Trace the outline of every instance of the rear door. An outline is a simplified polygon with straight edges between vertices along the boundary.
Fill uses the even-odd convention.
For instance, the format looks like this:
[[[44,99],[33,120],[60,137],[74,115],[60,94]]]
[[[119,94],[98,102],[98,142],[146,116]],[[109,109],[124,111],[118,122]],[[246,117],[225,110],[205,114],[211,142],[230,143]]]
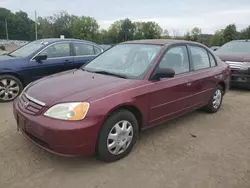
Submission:
[[[29,69],[29,74],[31,78],[32,76],[32,81],[43,77],[46,76],[60,72],[68,70],[70,65],[73,64],[74,59],[73,58],[71,50],[70,42],[64,41],[66,42],[62,42],[54,43],[50,45],[44,49],[39,53],[36,55],[47,55],[47,59],[42,61],[38,62],[32,58],[29,63],[30,64]]]
[[[73,42],[72,45],[74,56],[74,65],[73,63],[72,68],[79,68],[86,63],[94,58],[101,53],[102,53],[103,49],[99,47],[94,45],[82,42]]]
[[[169,78],[154,82],[151,87],[152,87],[152,91],[150,93],[150,102],[149,119],[150,125],[158,124],[176,116],[183,114],[189,111],[197,106],[199,102],[194,100],[197,91],[195,83],[193,83],[193,73],[191,72],[189,55],[188,54],[187,46],[185,45],[180,45],[169,47],[156,68],[171,68],[175,70],[176,74],[174,78]]]
[[[195,100],[203,102],[204,104],[207,103],[211,96],[212,92],[216,86],[218,78],[223,75],[219,75],[217,64],[217,63],[213,55],[205,48],[199,45],[188,45],[189,49],[191,60],[192,69],[194,73],[194,79],[193,83],[198,87],[195,88],[197,94]]]

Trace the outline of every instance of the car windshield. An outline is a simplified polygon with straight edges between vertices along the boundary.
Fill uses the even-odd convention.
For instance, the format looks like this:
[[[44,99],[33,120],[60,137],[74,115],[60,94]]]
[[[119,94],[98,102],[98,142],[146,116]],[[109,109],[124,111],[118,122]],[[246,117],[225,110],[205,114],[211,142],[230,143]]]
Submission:
[[[25,45],[9,54],[10,56],[17,57],[26,57],[32,54],[42,47],[42,46],[46,45],[46,43],[35,41],[33,42],[31,42]]]
[[[107,74],[121,76],[132,79],[141,79],[145,75],[147,71],[162,48],[163,47],[159,45],[131,44],[120,44],[110,49],[99,56],[93,60],[89,63],[82,67],[84,70],[92,72],[106,73]]]
[[[216,51],[218,52],[225,53],[229,52],[230,53],[250,53],[250,42],[244,41],[233,41],[225,44]]]

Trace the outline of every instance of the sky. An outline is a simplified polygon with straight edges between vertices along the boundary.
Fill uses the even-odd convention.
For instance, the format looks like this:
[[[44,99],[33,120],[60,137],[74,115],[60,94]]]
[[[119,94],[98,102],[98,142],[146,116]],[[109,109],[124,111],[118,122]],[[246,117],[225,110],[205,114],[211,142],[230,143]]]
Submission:
[[[250,0],[174,0],[170,1],[164,0],[114,0],[53,0],[0,0],[0,6],[9,9],[14,12],[21,10],[27,12],[30,17],[34,19],[34,12],[37,11],[38,16],[49,16],[64,10],[71,14],[80,16],[82,15],[94,17],[98,22],[101,28],[107,29],[113,22],[121,19],[128,18],[134,21],[155,21],[164,29],[168,30],[170,34],[177,33],[177,35],[182,35],[194,27],[200,27],[203,33],[213,34],[216,30],[224,28],[227,25],[233,23],[237,25],[238,31],[250,25]]]

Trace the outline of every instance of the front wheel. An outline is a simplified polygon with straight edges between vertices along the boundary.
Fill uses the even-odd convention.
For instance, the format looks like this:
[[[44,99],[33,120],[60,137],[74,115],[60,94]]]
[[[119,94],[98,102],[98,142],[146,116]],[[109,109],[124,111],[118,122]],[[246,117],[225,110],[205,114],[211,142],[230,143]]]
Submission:
[[[111,115],[105,122],[102,127],[100,131],[97,147],[97,154],[100,160],[108,162],[113,162],[118,160],[124,157],[128,154],[129,154],[136,142],[138,135],[138,122],[134,114],[129,111],[125,110],[120,110],[111,114]]]
[[[23,86],[20,80],[14,76],[10,75],[1,75],[0,78],[0,102],[9,102],[13,100],[22,92],[23,88]]]
[[[219,84],[212,93],[212,95],[208,103],[204,108],[207,112],[211,113],[215,113],[216,112],[220,109],[223,99],[223,91],[221,86]]]

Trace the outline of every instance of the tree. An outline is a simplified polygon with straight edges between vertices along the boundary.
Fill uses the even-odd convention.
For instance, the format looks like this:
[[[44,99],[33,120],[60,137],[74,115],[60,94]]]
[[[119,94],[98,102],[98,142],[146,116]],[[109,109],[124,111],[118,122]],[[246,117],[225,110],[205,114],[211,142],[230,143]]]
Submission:
[[[98,41],[98,32],[99,26],[97,22],[94,18],[90,17],[83,16],[81,17],[75,17],[72,22],[72,36],[75,38],[87,40],[94,41],[94,42]]]
[[[77,18],[76,16],[70,15],[65,11],[62,11],[58,14],[54,14],[53,18],[52,16],[51,19],[53,24],[54,30],[54,35],[57,35],[54,37],[60,37],[58,36],[63,35],[68,38],[71,38],[72,36],[71,28],[72,22],[75,18]]]
[[[250,26],[248,27],[247,28],[242,30],[241,32],[240,30],[239,37],[241,39],[250,39]]]
[[[56,36],[53,23],[52,22],[49,17],[45,18],[39,17],[38,20],[38,38],[52,38]]]
[[[189,31],[184,35],[183,39],[184,37],[184,40],[186,40],[190,41],[191,39],[191,35]]]
[[[15,15],[9,10],[4,8],[0,8],[0,38],[2,38],[6,39],[7,35],[6,37],[5,26],[5,21],[9,22],[8,23],[9,33],[9,38],[12,38],[12,33],[14,30],[14,17]]]
[[[201,29],[196,27],[192,29],[191,34],[191,40],[194,41],[201,42],[201,37],[200,39],[201,33]]]
[[[143,28],[143,24],[145,23],[141,22],[134,22],[135,28],[134,39],[138,40],[141,39],[145,39]]]
[[[237,31],[236,26],[235,24],[231,24],[229,25],[224,29],[223,36],[223,43],[225,43],[229,42],[233,40],[236,40],[238,36],[238,32]]]
[[[117,21],[112,24],[111,25],[108,30],[107,33],[107,37],[111,38],[110,39],[111,44],[112,43],[116,43],[120,42],[120,37],[121,25],[121,21]]]
[[[24,11],[20,11],[16,13],[15,14],[15,23],[16,31],[13,37],[16,39],[23,40],[34,40],[35,38],[35,22],[29,18],[28,17],[27,13],[23,12]]]
[[[161,38],[162,29],[159,24],[155,23],[157,22],[153,22],[149,21],[151,22],[145,22],[141,23],[143,24],[142,30],[145,38],[148,39],[157,39]]]
[[[213,46],[219,46],[223,45],[223,36],[224,30],[217,30],[210,40],[210,45]]]
[[[107,30],[103,29],[100,30],[97,20],[94,18],[86,16],[77,16],[68,14],[65,10],[51,16],[38,18],[38,38],[57,38],[61,35],[64,35],[67,39],[72,37],[91,41],[104,44],[114,44],[128,40],[151,39],[167,39],[171,38],[167,29],[163,30],[157,22],[148,21],[150,22],[134,22],[127,18],[126,19],[117,21],[110,25],[110,26]],[[7,19],[8,27],[8,31],[9,39],[20,40],[35,40],[35,24],[33,20],[28,17],[27,13],[21,11],[13,13],[9,10],[4,8],[0,8],[0,39],[6,39],[5,24]],[[235,24],[230,24],[225,29],[216,31],[214,35],[208,34],[202,34],[201,29],[195,26],[189,33],[189,31],[182,37],[177,38],[181,39],[196,41],[200,42],[206,45],[221,45],[232,40],[238,39],[250,39],[250,26],[238,32],[237,31]],[[175,39],[177,35],[177,30],[173,30]]]
[[[14,14],[10,11],[9,10],[4,8],[0,8],[0,38],[6,38],[6,34],[5,29],[6,31],[5,23],[6,25],[5,21],[7,21],[8,27],[8,31],[9,39],[30,40],[34,39],[35,36],[34,31],[34,21],[33,21],[29,18],[28,17],[27,13],[20,11]]]
[[[120,23],[120,32],[119,34],[120,42],[131,40],[133,40],[134,36],[135,29],[135,25],[130,19],[126,18],[125,20],[121,20]]]
[[[170,38],[169,33],[167,29],[165,29],[162,34],[161,38],[164,39],[171,39],[171,36]]]

